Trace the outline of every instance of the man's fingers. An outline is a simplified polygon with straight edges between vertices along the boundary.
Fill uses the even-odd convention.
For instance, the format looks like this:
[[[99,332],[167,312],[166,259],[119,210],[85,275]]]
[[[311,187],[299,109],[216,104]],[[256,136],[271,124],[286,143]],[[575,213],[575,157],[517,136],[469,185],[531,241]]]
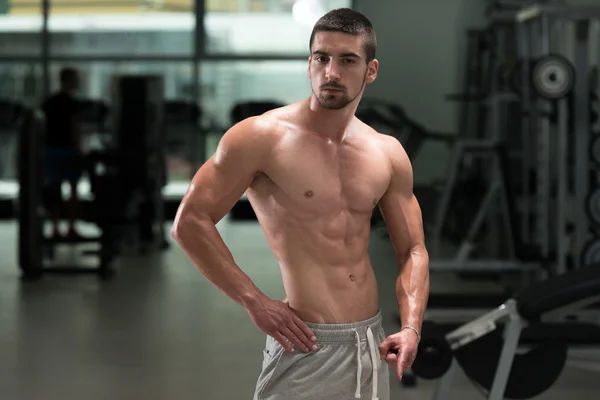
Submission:
[[[397,354],[393,353],[388,353],[386,357],[385,358],[386,363],[392,366],[396,366],[397,364],[398,358]]]
[[[299,327],[310,342],[311,343],[306,343],[311,347],[313,346],[316,341],[316,337],[315,335],[305,322],[296,316],[295,315],[294,320],[295,324]]]
[[[284,326],[280,328],[280,332],[296,347],[305,352],[308,352],[308,349],[306,347],[300,340],[287,326]]]
[[[407,352],[403,350],[400,350],[397,357],[397,364],[396,368],[397,376],[398,380],[401,380],[405,369],[405,365],[407,360]]]
[[[292,321],[287,327],[297,340],[299,344],[298,345],[301,350],[305,352],[309,352],[312,348],[312,344],[310,341],[298,326]]]
[[[289,352],[293,352],[294,351],[292,346],[288,341],[288,340],[282,333],[278,332],[276,332],[273,336],[273,337],[285,350]]]
[[[381,360],[385,360],[388,354],[388,353],[393,352],[394,346],[395,348],[395,344],[394,340],[389,337],[388,336],[379,346],[380,358]]]

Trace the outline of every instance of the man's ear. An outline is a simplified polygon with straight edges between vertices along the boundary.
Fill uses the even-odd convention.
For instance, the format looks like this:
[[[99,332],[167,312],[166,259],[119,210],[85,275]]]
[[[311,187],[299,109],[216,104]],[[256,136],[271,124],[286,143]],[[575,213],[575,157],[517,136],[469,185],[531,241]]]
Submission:
[[[310,67],[312,56],[309,56],[308,59],[307,74],[308,78],[311,78]]]
[[[378,75],[379,63],[377,59],[374,59],[369,62],[367,73],[367,80],[366,78],[367,83],[371,83],[374,82]]]

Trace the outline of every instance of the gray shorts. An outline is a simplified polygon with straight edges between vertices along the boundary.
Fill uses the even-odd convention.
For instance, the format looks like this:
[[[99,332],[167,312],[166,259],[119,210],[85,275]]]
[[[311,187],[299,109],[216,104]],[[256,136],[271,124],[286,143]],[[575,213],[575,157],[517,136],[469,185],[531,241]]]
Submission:
[[[316,352],[307,353],[297,350],[293,353],[286,352],[280,344],[271,337],[267,336],[262,367],[255,390],[254,400],[297,400],[304,399],[327,400],[341,400],[357,398],[376,400],[389,400],[389,371],[386,363],[380,360],[378,346],[386,337],[382,325],[381,313],[379,312],[373,317],[364,321],[348,324],[322,324],[306,323],[315,333],[318,348]]]

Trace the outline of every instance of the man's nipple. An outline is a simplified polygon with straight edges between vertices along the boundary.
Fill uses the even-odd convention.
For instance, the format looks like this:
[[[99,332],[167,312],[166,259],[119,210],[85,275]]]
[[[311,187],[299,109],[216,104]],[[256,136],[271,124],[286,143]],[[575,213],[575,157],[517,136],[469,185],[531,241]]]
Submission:
[[[308,198],[312,198],[314,196],[314,192],[311,190],[307,190],[304,194],[305,197]]]

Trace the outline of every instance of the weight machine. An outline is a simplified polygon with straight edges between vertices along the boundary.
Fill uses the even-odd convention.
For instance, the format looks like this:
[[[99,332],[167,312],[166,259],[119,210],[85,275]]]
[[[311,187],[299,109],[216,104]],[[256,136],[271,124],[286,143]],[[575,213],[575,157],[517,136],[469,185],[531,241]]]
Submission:
[[[553,318],[553,314],[564,316],[565,312],[578,312],[600,300],[598,284],[600,245],[594,217],[585,218],[597,212],[600,194],[589,189],[599,187],[596,155],[595,142],[598,136],[593,127],[597,119],[591,106],[597,89],[597,49],[592,49],[595,18],[600,18],[600,7],[545,3],[500,13],[496,8],[493,14],[504,22],[513,15],[513,34],[518,62],[500,63],[502,74],[493,74],[501,94],[507,102],[495,102],[503,113],[509,112],[508,102],[519,106],[510,111],[519,123],[515,130],[505,131],[496,141],[510,165],[495,171],[510,170],[510,176],[521,178],[516,182],[505,182],[504,187],[510,189],[513,210],[505,214],[518,218],[517,224],[512,223],[513,241],[526,250],[517,253],[517,264],[525,265],[525,260],[544,267],[551,278],[526,288],[496,309],[464,325],[444,326],[428,320],[424,325],[422,345],[413,368],[414,375],[429,379],[441,378],[434,396],[436,400],[447,399],[455,370],[460,366],[466,374],[489,399],[530,398],[547,390],[558,378],[566,362],[569,348],[582,344],[597,347],[599,335],[598,325]],[[517,354],[525,346],[530,352]],[[451,178],[457,169],[451,168]]]
[[[54,258],[54,247],[58,242],[46,238],[44,234],[44,208],[43,203],[44,177],[43,170],[44,148],[44,139],[43,116],[41,112],[35,109],[28,109],[22,116],[19,128],[18,161],[19,189],[18,202],[18,220],[19,224],[18,245],[18,258],[23,280],[35,280],[48,273],[73,274],[91,273],[98,274],[103,277],[109,277],[113,274],[112,266],[116,253],[112,247],[116,243],[115,232],[110,226],[106,226],[99,237],[90,238],[86,240],[79,239],[78,242],[98,243],[100,247],[98,251],[87,252],[86,255],[97,255],[99,259],[96,266],[59,264],[49,260]]]
[[[534,249],[523,242],[520,233],[514,189],[514,144],[507,132],[512,132],[509,115],[518,106],[519,96],[510,89],[512,82],[503,77],[507,68],[514,63],[506,57],[514,39],[504,13],[499,20],[492,20],[490,27],[482,30],[468,30],[463,93],[448,95],[447,100],[460,102],[459,133],[455,141],[450,164],[436,209],[435,219],[428,232],[431,269],[443,271],[498,273],[509,271],[522,273],[525,280],[534,277],[539,268]],[[443,252],[442,247],[447,237],[454,237],[459,249],[449,260]]]
[[[600,265],[593,265],[572,271],[526,288],[514,297],[507,300],[503,304],[474,320],[460,326],[446,326],[425,320],[418,353],[412,369],[415,375],[424,379],[439,379],[433,399],[442,400],[449,398],[453,378],[460,367],[488,400],[519,399],[533,398],[547,391],[559,378],[566,364],[571,349],[585,349],[596,348],[600,343],[600,327],[597,322],[573,321],[563,318],[571,312],[576,312],[600,301]]]
[[[594,124],[598,117],[592,108],[597,95],[597,49],[589,50],[597,36],[593,19],[598,7],[581,7],[547,3],[516,9],[516,2],[496,1],[489,12],[490,26],[485,30],[467,32],[470,39],[466,85],[464,93],[452,96],[453,100],[461,100],[461,134],[456,143],[445,189],[438,206],[435,226],[430,235],[431,245],[432,269],[453,270],[501,271],[526,269],[534,272],[530,277],[559,274],[569,269],[600,262],[600,236],[595,232],[600,223],[600,184],[597,176],[600,165],[600,135],[594,133]],[[464,176],[460,169],[463,164],[490,183],[486,196],[482,199],[470,229],[464,231],[458,253],[451,262],[440,261],[441,244],[447,224],[455,209],[452,205],[456,190]],[[484,255],[496,260],[493,270],[487,262],[472,258],[471,254]],[[499,202],[490,200],[495,189],[497,193],[510,193],[506,202],[500,195]],[[473,147],[489,149],[483,155],[470,151]],[[485,125],[485,134],[479,129]],[[496,159],[505,159],[503,164]]]
[[[600,238],[595,234],[585,211],[587,206],[598,207],[593,204],[594,195],[589,193],[594,186],[598,187],[598,167],[590,163],[589,150],[595,135],[593,131],[593,119],[590,112],[592,95],[595,89],[592,84],[593,66],[597,66],[599,45],[595,42],[596,50],[591,47],[599,36],[594,28],[600,17],[600,7],[542,3],[530,5],[518,12],[516,16],[520,58],[527,61],[522,64],[521,77],[522,86],[521,101],[523,111],[522,118],[522,157],[523,191],[530,182],[527,178],[531,170],[535,171],[535,195],[530,198],[522,198],[522,235],[529,241],[537,245],[543,259],[554,265],[551,274],[561,274],[570,269],[600,262]],[[533,219],[527,218],[532,213]]]
[[[19,263],[25,279],[36,279],[47,273],[75,274],[95,273],[108,278],[113,274],[112,263],[125,248],[124,243],[131,238],[141,252],[167,249],[162,190],[166,181],[166,169],[164,157],[165,107],[162,90],[162,80],[158,77],[133,76],[129,77],[116,77],[113,85],[114,103],[110,130],[100,134],[100,146],[77,160],[87,174],[90,182],[91,208],[79,218],[94,223],[102,233],[95,237],[80,239],[59,238],[53,239],[44,237],[44,177],[42,161],[44,157],[44,131],[43,117],[38,110],[29,110],[22,120],[19,138]],[[71,265],[60,265],[55,259],[54,247],[60,244],[71,244],[94,243],[100,245],[98,250],[84,252],[84,255],[98,255],[99,259],[96,266],[90,266],[81,259]],[[105,115],[102,107],[86,108],[91,115]]]

